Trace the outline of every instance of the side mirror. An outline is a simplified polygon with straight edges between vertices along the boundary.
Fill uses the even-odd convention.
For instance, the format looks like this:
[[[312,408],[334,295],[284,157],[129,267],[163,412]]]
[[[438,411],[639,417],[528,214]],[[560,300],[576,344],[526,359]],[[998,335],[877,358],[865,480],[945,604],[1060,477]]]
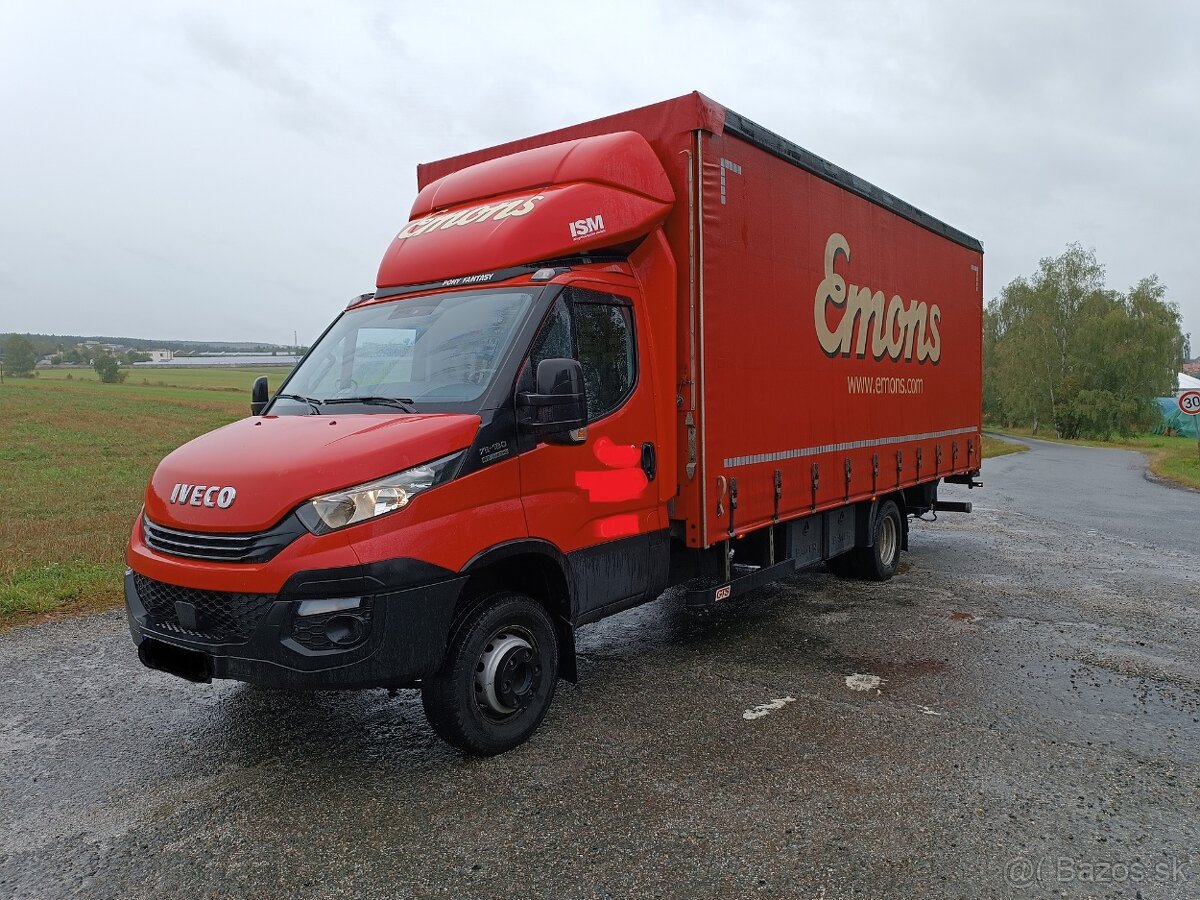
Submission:
[[[261,415],[269,400],[269,395],[268,380],[266,376],[260,376],[253,382],[251,394],[251,414],[256,416]]]
[[[562,444],[580,444],[586,440],[587,412],[586,390],[581,365],[576,359],[554,358],[540,361],[536,374],[536,392],[517,394],[517,404],[522,413],[521,424],[546,443]]]

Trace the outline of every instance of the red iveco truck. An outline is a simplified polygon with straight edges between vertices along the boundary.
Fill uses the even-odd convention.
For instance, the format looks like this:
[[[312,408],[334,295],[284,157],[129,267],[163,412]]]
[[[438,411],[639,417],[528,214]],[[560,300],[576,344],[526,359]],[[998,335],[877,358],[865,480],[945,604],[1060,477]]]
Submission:
[[[529,738],[550,706],[558,678],[575,679],[574,630],[685,584],[686,603],[702,608],[824,560],[839,574],[887,580],[907,545],[909,516],[968,506],[937,501],[939,482],[973,483],[980,467],[982,251],[980,242],[695,92],[655,105],[420,167],[412,214],[383,257],[375,291],[351,301],[272,397],[263,378],[253,386],[251,416],[202,436],[168,455],[153,476],[130,542],[125,586],[131,631],[143,664],[202,683],[217,677],[303,688],[420,687],[427,716],[440,736],[470,753],[499,753]]]

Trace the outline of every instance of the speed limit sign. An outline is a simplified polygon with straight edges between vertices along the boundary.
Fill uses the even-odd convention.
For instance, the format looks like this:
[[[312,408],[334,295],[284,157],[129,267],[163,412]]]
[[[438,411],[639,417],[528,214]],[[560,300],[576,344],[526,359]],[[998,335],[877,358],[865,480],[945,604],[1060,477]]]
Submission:
[[[1197,456],[1200,461],[1200,427],[1196,427],[1200,424],[1200,390],[1187,390],[1180,394],[1177,399],[1178,408],[1184,413],[1193,417],[1193,426],[1197,439]]]

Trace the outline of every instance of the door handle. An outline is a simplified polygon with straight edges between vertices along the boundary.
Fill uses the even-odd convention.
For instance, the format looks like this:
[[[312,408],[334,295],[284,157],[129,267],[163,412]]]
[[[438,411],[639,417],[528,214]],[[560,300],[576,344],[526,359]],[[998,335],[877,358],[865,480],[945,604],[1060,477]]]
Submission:
[[[656,457],[654,444],[650,442],[646,442],[642,444],[641,457],[641,466],[649,482],[655,479],[657,469],[656,462]]]

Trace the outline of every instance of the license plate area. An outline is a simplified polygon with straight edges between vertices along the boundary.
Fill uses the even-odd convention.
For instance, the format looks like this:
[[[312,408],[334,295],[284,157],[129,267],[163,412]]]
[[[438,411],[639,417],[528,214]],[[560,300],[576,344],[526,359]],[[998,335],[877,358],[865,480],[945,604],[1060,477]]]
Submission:
[[[138,648],[139,659],[148,668],[165,672],[195,683],[212,683],[212,659],[205,653],[181,648],[152,639],[147,638],[142,641]]]

